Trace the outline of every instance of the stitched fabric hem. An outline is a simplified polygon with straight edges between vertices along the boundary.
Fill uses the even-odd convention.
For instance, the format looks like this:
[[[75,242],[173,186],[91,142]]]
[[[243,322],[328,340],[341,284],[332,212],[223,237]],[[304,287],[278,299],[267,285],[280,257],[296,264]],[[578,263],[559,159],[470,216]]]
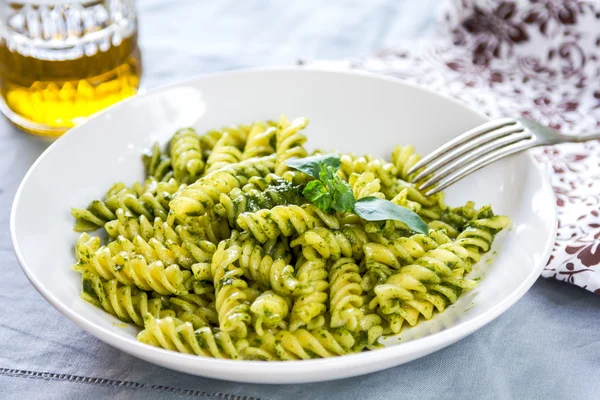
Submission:
[[[12,377],[34,379],[38,379],[50,381],[61,381],[97,385],[122,389],[139,390],[148,390],[200,398],[210,398],[222,400],[261,400],[253,397],[220,393],[211,393],[197,390],[176,388],[162,385],[152,385],[129,381],[122,381],[109,379],[88,377],[75,375],[14,369],[4,368],[0,368],[0,375]]]

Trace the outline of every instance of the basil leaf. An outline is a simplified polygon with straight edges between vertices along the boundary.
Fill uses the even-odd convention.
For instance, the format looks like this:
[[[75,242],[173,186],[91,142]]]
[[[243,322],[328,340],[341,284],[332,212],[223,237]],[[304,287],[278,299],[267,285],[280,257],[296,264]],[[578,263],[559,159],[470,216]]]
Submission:
[[[428,234],[428,229],[427,225],[417,214],[410,210],[389,201],[370,196],[359,199],[355,204],[354,209],[357,215],[364,219],[369,221],[394,220],[404,223],[411,231],[424,234]]]
[[[316,178],[320,180],[322,182],[327,186],[335,179],[336,174],[334,170],[331,167],[327,166],[321,165],[322,169],[321,167],[319,174]]]
[[[303,172],[316,179],[308,183],[302,193],[307,200],[323,211],[330,212],[332,209],[337,212],[354,212],[364,219],[370,221],[396,220],[405,224],[411,231],[428,234],[427,226],[417,214],[405,208],[388,201],[373,197],[366,197],[356,201],[350,185],[339,177],[336,173],[341,166],[341,160],[338,154],[317,155],[303,158],[293,158],[285,161],[288,166]]]
[[[353,211],[355,200],[351,188],[348,183],[340,178],[331,166],[328,166],[320,171],[319,178],[321,182],[323,182],[328,192],[332,194],[332,203],[331,205],[334,210],[338,212],[348,212]]]
[[[341,162],[339,155],[334,153],[330,153],[332,154],[318,155],[302,158],[293,158],[286,160],[286,165],[305,173],[313,178],[318,179],[322,170],[326,169],[328,167],[332,168],[334,172],[340,168]]]
[[[321,210],[329,213],[332,201],[332,197],[330,192],[328,192],[326,188],[321,181],[316,180],[308,183],[304,189],[302,193],[307,200],[308,200]]]
[[[356,200],[355,199],[351,189],[347,183],[343,181],[340,181],[347,185],[347,190],[338,190],[333,192],[334,194],[332,203],[332,207],[335,211],[340,212],[350,212],[354,210]]]

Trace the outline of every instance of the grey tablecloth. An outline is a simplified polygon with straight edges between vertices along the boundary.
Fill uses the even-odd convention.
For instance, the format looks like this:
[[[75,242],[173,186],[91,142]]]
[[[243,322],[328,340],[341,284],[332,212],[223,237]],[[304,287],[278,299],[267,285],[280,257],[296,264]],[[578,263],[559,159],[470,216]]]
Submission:
[[[442,351],[400,367],[362,377],[317,384],[275,386],[240,384],[201,378],[164,369],[126,355],[88,335],[54,310],[31,286],[19,268],[10,243],[9,212],[14,194],[22,176],[48,144],[16,130],[0,120],[0,399],[90,399],[113,398],[156,399],[179,398],[235,399],[486,399],[600,399],[600,298],[575,286],[540,279],[525,297],[505,314],[473,335]],[[143,86],[147,88],[202,73],[251,66],[294,63],[298,59],[336,58],[364,55],[402,40],[416,37],[431,23],[436,0],[319,1],[309,0],[294,2],[252,1],[145,0],[138,2],[145,69]]]

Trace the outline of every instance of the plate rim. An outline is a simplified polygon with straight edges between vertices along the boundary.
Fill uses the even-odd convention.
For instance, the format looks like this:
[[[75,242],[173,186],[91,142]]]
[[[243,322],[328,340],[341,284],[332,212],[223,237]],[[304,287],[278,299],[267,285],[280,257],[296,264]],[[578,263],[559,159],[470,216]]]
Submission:
[[[68,131],[48,147],[30,167],[19,185],[11,206],[10,219],[10,230],[12,246],[20,266],[28,279],[38,292],[56,309],[83,330],[115,348],[147,361],[179,371],[212,378],[241,382],[277,384],[326,381],[362,375],[405,363],[437,351],[473,333],[498,317],[515,304],[531,287],[539,277],[550,255],[556,238],[558,218],[556,204],[552,202],[553,214],[552,229],[548,236],[539,264],[508,296],[480,315],[470,320],[468,324],[460,324],[415,340],[378,350],[351,354],[333,358],[290,361],[273,361],[231,360],[201,357],[179,353],[147,345],[132,338],[123,337],[78,314],[55,297],[37,278],[25,261],[17,240],[15,228],[16,211],[24,188],[36,168],[52,150],[56,143],[78,132],[88,122],[111,112],[114,107],[122,107],[141,98],[179,86],[192,85],[202,81],[220,77],[258,73],[283,72],[329,73],[336,75],[360,76],[410,87],[446,99],[487,120],[487,116],[456,99],[411,82],[388,76],[364,71],[338,69],[322,67],[291,66],[287,67],[263,67],[232,70],[201,75],[157,86],[108,107],[90,116],[86,122]],[[554,195],[547,173],[540,164],[536,162],[530,151],[517,156],[526,157],[540,177],[543,191]],[[243,369],[251,368],[254,372],[246,378],[230,377],[221,372],[238,368]],[[341,362],[345,369],[335,368],[327,374],[317,376],[321,371],[326,373],[327,367]],[[192,361],[201,368],[186,368]],[[393,363],[399,356],[407,359],[400,363]],[[304,379],[303,373],[317,377]],[[211,370],[210,366],[218,367]]]

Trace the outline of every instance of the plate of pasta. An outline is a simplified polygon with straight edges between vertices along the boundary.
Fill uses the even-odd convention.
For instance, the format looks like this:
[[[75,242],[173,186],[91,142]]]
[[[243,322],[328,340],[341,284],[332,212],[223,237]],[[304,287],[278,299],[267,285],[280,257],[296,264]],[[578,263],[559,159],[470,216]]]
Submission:
[[[291,68],[230,72],[206,76],[156,89],[117,104],[64,135],[37,160],[23,180],[14,201],[11,217],[12,241],[21,266],[33,285],[52,305],[86,331],[113,346],[142,359],[183,372],[220,379],[261,383],[290,383],[328,380],[365,374],[414,360],[456,342],[501,315],[533,285],[547,260],[557,232],[553,191],[530,154],[517,154],[481,170],[439,194],[427,197],[413,182],[408,170],[426,153],[460,133],[485,121],[486,117],[453,100],[397,80],[367,74]]]

